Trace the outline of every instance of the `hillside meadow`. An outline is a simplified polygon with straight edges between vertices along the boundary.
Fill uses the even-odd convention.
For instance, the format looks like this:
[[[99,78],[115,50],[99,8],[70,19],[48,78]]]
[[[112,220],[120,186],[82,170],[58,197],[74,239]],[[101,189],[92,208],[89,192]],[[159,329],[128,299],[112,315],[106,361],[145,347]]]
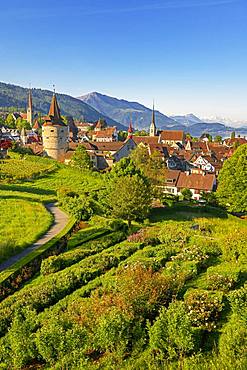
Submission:
[[[27,155],[19,155],[15,153],[11,153],[11,159],[0,160],[0,211],[1,215],[0,222],[0,263],[11,256],[16,254],[37,240],[43,234],[48,230],[53,221],[52,215],[44,208],[45,203],[57,202],[57,191],[62,188],[82,192],[86,189],[97,189],[101,181],[99,174],[84,173],[83,174],[75,169],[62,165],[57,162],[50,159]]]

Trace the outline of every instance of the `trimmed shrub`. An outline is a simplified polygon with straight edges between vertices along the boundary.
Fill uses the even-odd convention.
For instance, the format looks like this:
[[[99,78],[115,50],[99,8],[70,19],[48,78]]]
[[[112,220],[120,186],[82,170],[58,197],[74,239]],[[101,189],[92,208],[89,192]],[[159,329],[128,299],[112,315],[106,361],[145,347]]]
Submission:
[[[150,350],[159,357],[173,359],[190,353],[194,348],[193,328],[192,327],[190,317],[186,310],[185,303],[177,301],[170,304],[168,309],[162,308],[159,316],[153,326],[149,327],[149,338],[150,336],[149,344]]]
[[[187,309],[187,311],[193,325],[193,326],[210,331],[216,328],[218,319],[223,308],[223,302],[222,304],[223,297],[223,293],[212,293],[204,290],[197,289],[193,290],[189,290],[185,296],[185,302]]]
[[[36,310],[39,312],[48,307],[54,304],[67,295],[79,288],[85,285],[91,280],[104,273],[113,267],[117,267],[119,263],[128,257],[137,250],[139,249],[140,245],[126,242],[120,244],[110,248],[106,251],[99,253],[95,256],[91,256],[72,266],[55,274],[45,277],[39,284],[31,286],[27,286],[14,295],[9,297],[0,304],[0,333],[4,333],[13,319],[14,313],[18,308],[25,306]]]
[[[228,323],[224,327],[221,334],[219,342],[219,348],[220,354],[227,362],[227,359],[233,359],[236,361],[239,359],[245,359],[247,364],[247,329],[246,322],[240,319],[237,315],[233,315]]]
[[[225,292],[226,292],[233,288],[236,284],[238,282],[241,270],[239,266],[232,263],[222,263],[221,265],[209,267],[207,271],[207,288],[213,290],[221,290]]]
[[[234,313],[238,315],[247,321],[247,283],[245,283],[245,285],[239,289],[231,292],[228,296],[228,299],[230,303],[231,308],[233,312]]]
[[[125,233],[119,231],[103,237],[97,240],[93,240],[89,242],[83,244],[82,246],[57,256],[52,256],[42,261],[40,271],[42,275],[46,275],[54,273],[66,268],[80,261],[89,256],[94,255],[110,247],[111,246],[120,242],[125,238]]]

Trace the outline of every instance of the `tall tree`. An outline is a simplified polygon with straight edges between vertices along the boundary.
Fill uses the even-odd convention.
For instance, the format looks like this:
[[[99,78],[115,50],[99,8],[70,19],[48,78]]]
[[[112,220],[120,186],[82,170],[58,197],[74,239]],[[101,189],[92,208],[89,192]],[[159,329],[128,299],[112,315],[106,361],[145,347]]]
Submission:
[[[220,204],[226,207],[233,212],[247,212],[247,144],[240,146],[236,151],[231,158],[226,161],[225,162],[221,171],[218,179],[219,183],[216,195]]]
[[[218,135],[216,135],[214,139],[214,142],[221,143],[222,141],[222,136]]]
[[[8,128],[14,128],[12,129],[16,128],[16,126],[14,118],[12,114],[8,114],[7,119],[6,117],[5,123]]]
[[[30,123],[20,117],[20,119],[19,117],[16,121],[16,128],[21,131],[23,127],[24,128],[28,130],[32,129],[31,128],[31,127]]]
[[[149,155],[148,150],[145,146],[139,146],[134,150],[133,150],[131,154],[131,158],[133,161],[136,167],[140,169],[146,177],[150,179],[153,184],[156,185],[164,181],[166,174],[166,164],[165,162],[158,151],[154,151],[151,155]]]
[[[91,161],[90,157],[85,148],[81,145],[79,145],[76,149],[71,159],[71,165],[82,170],[85,169],[92,169],[93,165]]]
[[[137,175],[131,176],[120,177],[114,182],[114,186],[111,190],[108,197],[109,205],[112,215],[117,218],[121,218],[128,221],[129,227],[132,221],[137,220],[142,220],[146,218],[149,212],[151,206],[152,198],[152,190],[150,184],[141,177]]]

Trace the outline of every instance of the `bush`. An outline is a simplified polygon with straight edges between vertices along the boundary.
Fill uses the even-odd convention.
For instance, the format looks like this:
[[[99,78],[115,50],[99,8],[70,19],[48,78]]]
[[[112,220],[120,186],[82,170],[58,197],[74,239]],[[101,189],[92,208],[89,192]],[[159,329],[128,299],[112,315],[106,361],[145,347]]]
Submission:
[[[0,347],[0,361],[2,364],[6,363],[6,368],[10,368],[9,365],[11,365],[11,368],[17,369],[21,369],[25,365],[32,362],[36,355],[36,350],[33,341],[29,341],[33,336],[33,332],[36,328],[36,316],[35,312],[27,309],[16,310],[12,324],[9,330],[7,335],[4,337]]]
[[[120,231],[104,236],[97,240],[93,240],[83,244],[75,249],[72,250],[57,256],[52,256],[42,261],[40,271],[42,275],[46,275],[54,273],[58,271],[66,268],[76,263],[85,258],[96,254],[108,248],[113,245],[117,244],[125,238],[125,234]]]
[[[81,351],[83,347],[85,347],[87,339],[87,334],[86,330],[79,326],[65,320],[58,318],[56,320],[52,320],[45,325],[40,328],[35,335],[35,343],[38,352],[41,357],[46,364],[53,365],[58,361],[64,357],[68,353],[70,353],[79,348]]]
[[[94,348],[101,352],[118,350],[124,353],[132,337],[132,333],[134,325],[133,320],[125,313],[119,309],[113,306],[109,311],[105,313],[97,320],[97,324],[95,328],[93,343],[94,341]]]
[[[216,328],[217,322],[219,318],[221,312],[223,308],[223,302],[222,304],[223,297],[223,293],[211,293],[207,291],[198,289],[196,290],[192,290],[187,292],[185,296],[185,302],[187,309],[187,311],[193,325],[193,326],[210,331]]]
[[[170,360],[190,353],[194,349],[195,343],[194,345],[193,331],[190,319],[190,317],[186,311],[186,308],[183,302],[176,301],[170,304],[168,309],[162,308],[159,316],[152,327],[149,328],[149,335],[150,339],[149,342],[150,350],[159,357],[168,357]]]
[[[224,357],[226,361],[228,357],[229,359],[234,358],[236,362],[239,359],[243,358],[247,363],[247,333],[246,322],[240,319],[237,315],[233,315],[230,321],[224,326],[219,342],[219,347],[220,355]]]
[[[233,312],[234,313],[246,320],[247,320],[247,283],[245,283],[245,285],[239,289],[231,292],[228,296],[228,299],[230,303],[231,308]]]
[[[186,281],[196,277],[198,273],[198,263],[193,261],[171,261],[166,263],[166,268],[164,272],[164,273],[183,277],[184,281]]]
[[[101,216],[95,215],[93,215],[90,220],[89,223],[93,226],[97,225],[97,227],[100,227],[110,229],[113,231],[117,231],[121,230],[123,231],[127,231],[128,228],[126,223],[122,220],[120,219],[116,219],[106,218]]]
[[[176,255],[171,257],[171,260],[174,261],[180,261],[184,262],[187,261],[191,261],[195,262],[198,266],[202,267],[206,264],[205,263],[209,258],[209,256],[199,248],[198,247],[194,245],[194,246],[183,248],[183,250],[179,253]]]
[[[71,236],[67,243],[67,249],[69,250],[74,248],[90,240],[93,240],[105,234],[109,233],[109,229],[105,228],[88,228],[86,229],[80,230]]]
[[[215,266],[208,268],[207,273],[207,288],[213,290],[222,290],[225,292],[229,291],[231,289],[235,286],[239,279],[240,274],[240,270],[239,266],[236,266],[232,263],[223,263],[218,266]]]
[[[181,190],[181,193],[183,197],[183,201],[184,200],[190,201],[193,195],[191,191],[190,190],[190,189],[185,188]]]
[[[117,267],[119,263],[128,257],[138,249],[139,245],[124,242],[100,253],[95,256],[91,256],[68,268],[46,277],[37,285],[27,286],[13,296],[9,297],[0,304],[0,333],[4,333],[7,329],[11,321],[16,310],[23,306],[29,307],[31,309],[36,309],[38,313],[49,306],[54,304],[67,295],[70,294],[77,289],[85,285],[91,280],[104,273],[113,267]]]

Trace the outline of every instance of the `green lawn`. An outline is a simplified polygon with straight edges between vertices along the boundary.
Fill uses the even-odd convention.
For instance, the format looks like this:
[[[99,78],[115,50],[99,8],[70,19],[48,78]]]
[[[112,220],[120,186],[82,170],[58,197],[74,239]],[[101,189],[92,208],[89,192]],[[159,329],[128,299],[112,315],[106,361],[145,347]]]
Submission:
[[[13,198],[0,199],[0,212],[1,216],[0,221],[0,263],[2,262],[11,256],[19,253],[26,247],[35,241],[48,230],[53,220],[52,216],[42,204],[28,201],[26,200],[13,197]]]

